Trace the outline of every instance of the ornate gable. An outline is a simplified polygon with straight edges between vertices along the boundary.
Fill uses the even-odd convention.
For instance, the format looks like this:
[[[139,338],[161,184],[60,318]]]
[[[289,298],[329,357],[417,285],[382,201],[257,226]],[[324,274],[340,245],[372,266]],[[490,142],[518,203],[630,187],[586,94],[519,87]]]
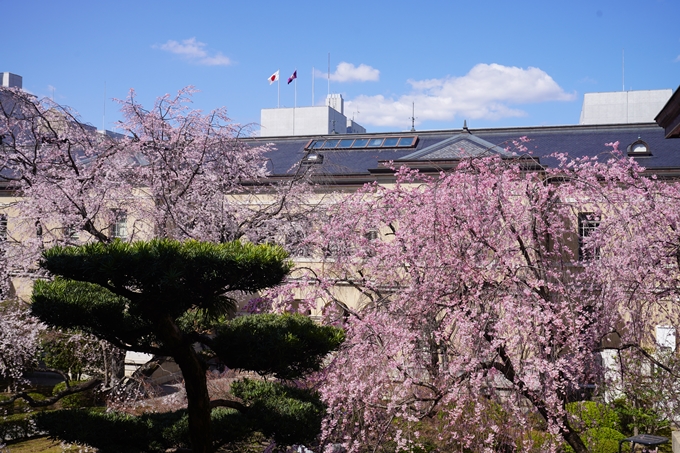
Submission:
[[[512,157],[514,154],[494,144],[473,135],[465,128],[463,132],[426,148],[398,159],[400,161],[429,160],[452,160],[473,157],[481,157],[493,155],[499,155],[505,157]]]

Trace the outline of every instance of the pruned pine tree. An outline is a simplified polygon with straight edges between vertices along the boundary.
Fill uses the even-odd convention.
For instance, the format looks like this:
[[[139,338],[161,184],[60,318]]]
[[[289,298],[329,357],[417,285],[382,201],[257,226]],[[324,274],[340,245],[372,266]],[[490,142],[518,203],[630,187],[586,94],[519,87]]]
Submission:
[[[188,420],[188,438],[167,436],[168,430],[157,429],[158,438],[148,433],[138,436],[92,436],[81,418],[92,420],[81,413],[63,413],[41,417],[42,426],[63,440],[87,443],[105,451],[149,451],[187,445],[193,452],[208,453],[221,443],[232,441],[249,432],[259,431],[283,444],[311,442],[319,431],[324,410],[315,392],[288,383],[320,368],[324,355],[338,347],[344,338],[341,329],[318,326],[307,318],[289,315],[256,315],[225,321],[225,316],[235,309],[235,303],[226,294],[235,291],[253,292],[278,284],[291,269],[286,252],[278,246],[233,242],[219,244],[194,241],[181,242],[165,239],[130,243],[115,241],[109,244],[96,243],[77,247],[55,247],[44,252],[41,264],[55,279],[35,282],[31,312],[47,325],[63,329],[78,328],[124,349],[172,357],[180,367],[184,378],[188,401],[187,420],[176,418],[117,419],[113,425],[121,427],[138,424],[171,423],[175,428]],[[230,368],[250,370],[287,380],[243,381],[232,386],[240,401],[210,401],[206,381],[207,359],[218,358]],[[212,409],[217,406],[226,406],[232,411],[227,414]],[[69,417],[79,418],[79,423],[68,423]]]

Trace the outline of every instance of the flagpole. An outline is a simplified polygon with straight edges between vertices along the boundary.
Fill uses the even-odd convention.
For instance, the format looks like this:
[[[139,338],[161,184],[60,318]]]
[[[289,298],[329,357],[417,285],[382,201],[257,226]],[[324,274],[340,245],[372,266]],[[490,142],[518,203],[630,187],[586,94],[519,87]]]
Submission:
[[[315,77],[314,68],[313,66],[312,73],[312,106],[314,106],[314,79]]]
[[[277,79],[278,90],[277,103],[277,108],[280,108],[280,75],[279,76]],[[280,68],[277,72],[278,73],[280,74]]]

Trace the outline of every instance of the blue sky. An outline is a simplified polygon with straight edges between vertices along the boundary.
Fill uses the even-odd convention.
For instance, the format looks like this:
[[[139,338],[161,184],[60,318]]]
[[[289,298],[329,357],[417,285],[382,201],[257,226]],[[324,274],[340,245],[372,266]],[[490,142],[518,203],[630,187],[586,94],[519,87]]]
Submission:
[[[331,60],[331,92],[344,95],[345,113],[372,132],[409,130],[412,103],[414,103],[417,129],[460,128],[466,118],[470,128],[570,124],[578,123],[583,93],[627,90],[676,89],[680,83],[680,0],[456,1],[260,1],[67,1],[4,0],[2,4],[3,42],[0,52],[0,70],[22,75],[25,90],[75,108],[86,122],[113,130],[119,117],[113,98],[124,98],[132,87],[142,103],[150,105],[156,97],[191,84],[201,91],[194,98],[195,107],[206,111],[225,105],[233,121],[243,124],[258,124],[261,109],[277,107],[277,84],[269,85],[268,76],[280,69],[280,106],[312,106],[312,74],[315,67],[314,103],[322,104],[327,93],[328,53]],[[297,69],[297,101],[294,86],[285,81]]]

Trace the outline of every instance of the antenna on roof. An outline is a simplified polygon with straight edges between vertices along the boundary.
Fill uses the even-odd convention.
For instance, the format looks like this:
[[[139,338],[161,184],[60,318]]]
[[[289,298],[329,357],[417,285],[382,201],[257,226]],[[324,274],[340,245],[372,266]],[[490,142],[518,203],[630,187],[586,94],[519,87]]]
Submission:
[[[328,95],[332,94],[331,93],[330,88],[330,51],[328,54],[328,77],[327,75],[328,81]]]
[[[106,131],[105,121],[106,115],[106,81],[104,81],[104,90],[103,109],[103,119],[102,130],[105,131]]]
[[[622,91],[625,91],[625,49],[622,49]]]
[[[412,117],[410,118],[412,123],[411,132],[415,132],[416,131],[415,126],[415,114],[414,101],[412,104]]]
[[[469,130],[467,125],[467,121],[465,120],[464,119],[463,132],[469,133]]]

